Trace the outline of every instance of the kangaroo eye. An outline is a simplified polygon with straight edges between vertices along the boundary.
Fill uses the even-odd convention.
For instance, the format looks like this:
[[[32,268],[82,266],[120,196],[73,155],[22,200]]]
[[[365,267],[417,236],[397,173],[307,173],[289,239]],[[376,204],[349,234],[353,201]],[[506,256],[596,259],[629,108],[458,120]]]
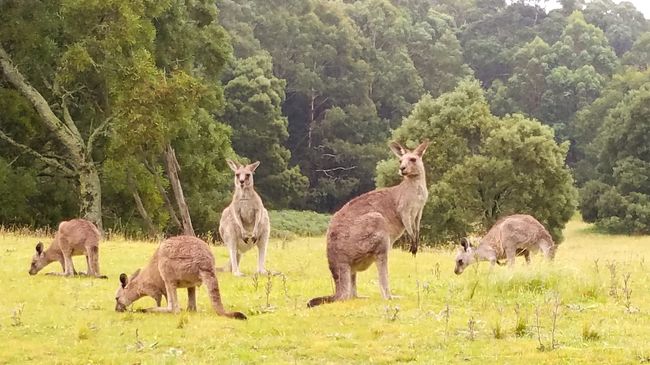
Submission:
[[[462,265],[462,259],[458,259],[460,260],[457,260],[457,264],[460,265]]]
[[[235,175],[238,179],[240,175],[241,174],[237,173]]]
[[[246,178],[249,178],[250,177],[250,173],[247,173],[246,176]]]
[[[416,158],[410,158],[411,163],[412,162],[416,162]]]

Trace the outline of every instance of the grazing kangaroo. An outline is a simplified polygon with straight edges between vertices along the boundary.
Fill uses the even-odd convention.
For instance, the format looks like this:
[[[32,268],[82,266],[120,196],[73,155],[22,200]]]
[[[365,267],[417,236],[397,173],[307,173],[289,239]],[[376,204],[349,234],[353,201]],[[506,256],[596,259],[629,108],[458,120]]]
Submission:
[[[179,305],[177,297],[177,288],[188,288],[188,311],[196,311],[196,287],[202,284],[206,285],[214,310],[220,315],[237,319],[247,319],[243,313],[225,311],[222,303],[217,279],[215,273],[214,258],[208,246],[204,241],[192,236],[176,236],[163,241],[157,249],[146,267],[136,271],[129,279],[123,272],[120,276],[120,285],[115,296],[116,302],[115,310],[119,312],[125,311],[128,305],[146,295],[153,297],[157,303],[157,307],[148,309],[149,312],[179,312]],[[167,298],[167,307],[160,307],[162,295]]]
[[[400,160],[399,174],[404,178],[399,185],[366,193],[350,201],[333,215],[327,233],[327,254],[330,270],[336,286],[335,295],[315,298],[308,302],[308,308],[322,304],[357,297],[356,284],[356,273],[365,270],[374,262],[378,269],[380,289],[383,297],[387,299],[392,298],[388,280],[388,255],[393,243],[406,231],[412,239],[411,252],[416,254],[419,237],[419,226],[423,208],[428,198],[424,168],[422,157],[430,143],[426,140],[411,152],[396,142],[390,143],[390,148]]]
[[[239,268],[240,256],[254,246],[258,247],[258,267],[257,272],[262,274],[266,273],[265,266],[265,259],[270,230],[270,225],[268,213],[264,207],[261,199],[254,189],[253,175],[255,170],[259,165],[260,161],[244,166],[230,160],[226,162],[235,174],[234,179],[235,190],[232,201],[229,206],[223,210],[219,226],[219,232],[229,251],[230,261],[225,270],[231,271],[237,276],[243,276]]]
[[[69,221],[64,221],[59,224],[58,230],[53,241],[47,249],[43,251],[43,243],[39,241],[35,248],[36,252],[32,258],[29,273],[31,275],[35,275],[46,266],[52,262],[59,261],[63,269],[63,273],[48,273],[51,275],[59,275],[70,276],[78,274],[74,268],[72,257],[74,255],[85,255],[87,263],[88,269],[87,275],[99,278],[107,278],[103,275],[100,275],[99,266],[99,243],[101,236],[100,232],[92,222],[82,219],[73,219]]]
[[[462,273],[466,267],[477,261],[489,261],[492,266],[501,259],[507,258],[509,267],[514,266],[515,256],[523,255],[527,263],[530,263],[530,253],[541,249],[545,257],[550,260],[554,258],[556,246],[550,234],[541,223],[531,216],[518,214],[505,217],[496,222],[488,232],[481,240],[477,248],[472,247],[466,238],[461,238],[461,248],[456,258],[456,266],[454,272],[458,275]]]

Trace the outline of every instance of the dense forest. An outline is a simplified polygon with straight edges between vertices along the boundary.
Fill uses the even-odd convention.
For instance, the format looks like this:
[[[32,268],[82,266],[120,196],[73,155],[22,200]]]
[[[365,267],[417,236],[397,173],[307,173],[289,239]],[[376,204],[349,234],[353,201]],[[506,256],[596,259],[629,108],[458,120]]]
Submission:
[[[220,213],[232,196],[232,177],[224,159],[261,162],[254,181],[268,208],[332,212],[353,197],[376,187],[394,184],[399,177],[386,143],[393,138],[412,147],[426,138],[433,142],[425,157],[430,198],[421,224],[428,242],[444,242],[484,228],[506,213],[529,212],[549,227],[556,240],[577,206],[585,219],[604,231],[634,234],[650,234],[650,23],[630,2],[561,0],[561,8],[545,12],[542,1],[468,0],[228,0],[157,1],[149,0],[68,1],[4,0],[0,4],[0,225],[55,226],[59,220],[82,215],[109,229],[135,234],[194,232],[205,235],[216,231]]]

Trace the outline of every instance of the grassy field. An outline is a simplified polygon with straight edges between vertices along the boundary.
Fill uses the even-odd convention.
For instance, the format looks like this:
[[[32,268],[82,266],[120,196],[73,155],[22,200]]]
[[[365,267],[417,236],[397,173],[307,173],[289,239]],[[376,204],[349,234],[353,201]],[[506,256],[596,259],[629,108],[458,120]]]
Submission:
[[[529,268],[520,259],[513,271],[501,266],[490,271],[485,263],[458,276],[453,274],[454,250],[426,250],[415,257],[395,249],[390,259],[390,275],[393,292],[403,298],[391,301],[380,300],[375,267],[359,275],[359,293],[370,297],[308,309],[304,305],[310,297],[332,293],[332,286],[324,253],[324,239],[319,237],[284,242],[274,240],[269,247],[268,267],[284,275],[236,278],[227,273],[218,276],[226,306],[246,313],[250,320],[243,322],[218,317],[211,311],[204,288],[197,291],[199,313],[155,314],[134,312],[118,313],[113,311],[119,273],[134,271],[149,259],[155,244],[115,240],[101,243],[100,263],[109,280],[28,275],[28,264],[38,237],[0,234],[0,364],[145,364],[312,363],[316,364],[357,363],[570,364],[634,364],[650,362],[650,261],[650,237],[603,236],[592,232],[586,224],[574,221],[569,224],[554,264],[546,263],[537,255]],[[243,270],[249,274],[255,269],[256,251],[243,257]],[[227,255],[224,247],[213,247],[219,266],[225,262]],[[153,299],[145,298],[135,303],[134,309],[153,306]],[[77,269],[87,270],[82,256],[75,259]],[[43,272],[60,270],[59,264],[51,264]],[[178,291],[183,307],[186,303],[185,291]]]

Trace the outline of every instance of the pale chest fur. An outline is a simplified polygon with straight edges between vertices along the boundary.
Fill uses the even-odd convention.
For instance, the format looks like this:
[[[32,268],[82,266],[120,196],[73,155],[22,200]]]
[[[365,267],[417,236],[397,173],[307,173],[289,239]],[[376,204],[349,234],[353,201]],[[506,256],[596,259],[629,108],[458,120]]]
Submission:
[[[234,204],[234,211],[240,218],[243,226],[246,230],[250,231],[253,229],[258,211],[261,207],[255,203],[253,199],[249,199],[247,200],[240,200]]]
[[[398,204],[398,209],[403,219],[414,220],[421,212],[428,199],[428,191],[425,185],[418,184],[409,188],[411,189],[406,189],[400,194],[400,198]]]

